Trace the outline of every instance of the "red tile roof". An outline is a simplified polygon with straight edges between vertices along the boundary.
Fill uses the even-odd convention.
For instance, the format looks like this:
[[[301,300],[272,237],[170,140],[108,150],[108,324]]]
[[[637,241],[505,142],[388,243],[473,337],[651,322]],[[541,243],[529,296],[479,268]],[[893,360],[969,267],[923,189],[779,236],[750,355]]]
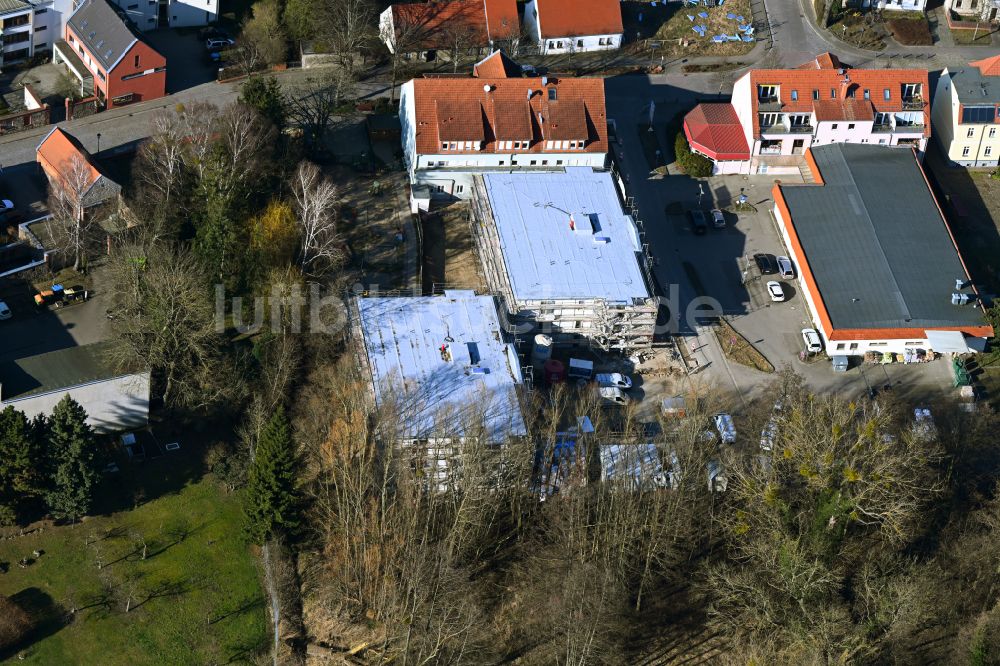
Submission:
[[[750,159],[750,150],[741,125],[734,108],[731,104],[715,103],[704,103],[697,106],[684,117],[684,131],[689,143],[693,149],[715,160],[725,161]]]
[[[621,9],[619,0],[537,0],[538,22],[542,38],[552,38],[597,35],[615,35],[623,33]]]
[[[457,34],[478,46],[487,46],[491,40],[505,39],[519,34],[516,0],[453,0],[445,2],[392,4],[393,26],[397,40],[407,42],[400,47],[405,51],[420,49],[445,49]]]
[[[969,63],[973,66],[978,68],[983,76],[1000,76],[1000,55]]]
[[[74,162],[78,160],[85,166],[89,176],[88,185],[93,185],[102,175],[94,164],[88,151],[79,143],[77,139],[57,126],[42,140],[37,149],[36,159],[43,168],[50,180],[62,181],[64,177],[71,173],[74,167]],[[73,184],[74,189],[79,185]]]
[[[813,102],[814,111],[817,121],[830,121],[845,120],[849,121],[874,120],[874,111],[871,101],[857,98],[849,99],[821,99]]]
[[[822,120],[850,120],[868,118],[867,105],[857,103],[864,102],[863,91],[869,89],[872,112],[922,111],[923,116],[924,136],[930,136],[930,111],[927,99],[930,93],[927,70],[909,69],[890,69],[882,70],[848,69],[842,74],[839,68],[823,67],[818,69],[752,70],[749,74],[753,121],[753,137],[760,138],[758,85],[779,85],[780,113],[811,113],[817,110],[817,103],[826,101],[841,102],[839,108],[828,104],[821,104]],[[902,96],[903,84],[920,84],[922,92],[923,104],[904,107]],[[890,100],[884,98],[884,89],[890,90]],[[818,91],[819,100],[813,101],[814,91]],[[792,99],[792,90],[797,91],[797,100]],[[825,61],[824,55],[812,62]],[[862,114],[855,117],[850,114]]]
[[[567,152],[567,149],[545,150],[546,140],[564,141],[581,140],[586,142],[581,153],[602,153],[608,150],[607,125],[603,80],[598,78],[547,78],[502,78],[471,78],[420,78],[412,80],[416,136],[416,151],[421,154],[440,154],[442,141],[486,141],[483,150],[447,150],[449,154],[497,152],[497,141],[531,140],[530,148],[518,152]]]
[[[473,66],[473,76],[480,78],[513,78],[521,76],[521,70],[519,65],[507,56],[501,51],[497,50]]]
[[[797,69],[805,70],[814,69],[838,69],[844,67],[836,56],[831,53],[827,52],[819,55],[814,59],[800,65]]]

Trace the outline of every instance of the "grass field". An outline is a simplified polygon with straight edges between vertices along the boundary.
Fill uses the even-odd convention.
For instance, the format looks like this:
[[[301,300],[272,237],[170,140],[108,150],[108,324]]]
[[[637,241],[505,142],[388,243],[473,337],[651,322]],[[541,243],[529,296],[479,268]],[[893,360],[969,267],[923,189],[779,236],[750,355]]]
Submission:
[[[104,665],[240,663],[256,653],[269,640],[263,598],[256,565],[240,534],[240,509],[234,497],[226,495],[214,478],[195,476],[163,459],[151,461],[133,470],[126,466],[109,480],[111,488],[105,498],[111,508],[140,490],[151,499],[130,510],[111,511],[73,526],[46,527],[41,531],[0,541],[0,561],[9,563],[9,571],[0,576],[0,591],[32,609],[42,623],[33,642],[20,651],[26,664],[100,664]],[[25,557],[36,559],[25,569],[17,564]],[[145,539],[146,559],[141,558]]]
[[[748,23],[753,21],[749,0],[730,0],[721,7],[688,7],[680,3],[658,2],[656,7],[646,2],[626,2],[622,4],[622,13],[627,37],[661,41],[661,45],[655,52],[655,56],[668,55],[699,56],[704,55],[727,56],[740,55],[750,52],[755,43],[738,41],[716,44],[711,41],[712,36],[719,34],[737,34],[738,21],[727,18],[728,13],[743,17]],[[701,37],[691,29],[696,25],[705,25],[707,37]],[[698,17],[699,12],[708,13],[707,18]],[[694,16],[694,21],[687,19],[688,15]]]
[[[978,31],[961,29],[951,31],[952,37],[956,45],[965,45],[990,47],[992,44],[992,30],[985,26],[984,29]]]

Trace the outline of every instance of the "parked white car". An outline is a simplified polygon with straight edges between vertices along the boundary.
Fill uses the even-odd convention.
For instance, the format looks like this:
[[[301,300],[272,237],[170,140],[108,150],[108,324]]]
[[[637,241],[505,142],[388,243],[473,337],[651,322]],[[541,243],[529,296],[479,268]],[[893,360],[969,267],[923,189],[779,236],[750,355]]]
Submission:
[[[621,373],[599,373],[594,377],[600,387],[613,387],[625,390],[632,388],[632,381],[630,377]]]
[[[766,286],[771,300],[773,302],[783,302],[785,299],[785,294],[781,283],[774,281],[768,281]]]
[[[811,353],[816,353],[822,351],[823,347],[822,341],[818,333],[815,329],[808,328],[801,331],[803,340],[807,351]]]
[[[628,404],[632,401],[627,394],[619,388],[611,387],[599,387],[599,394],[603,404],[608,405],[616,405],[623,406]]]
[[[776,260],[778,266],[780,277],[787,279],[793,279],[795,276],[794,268],[790,259],[786,256],[778,256]]]

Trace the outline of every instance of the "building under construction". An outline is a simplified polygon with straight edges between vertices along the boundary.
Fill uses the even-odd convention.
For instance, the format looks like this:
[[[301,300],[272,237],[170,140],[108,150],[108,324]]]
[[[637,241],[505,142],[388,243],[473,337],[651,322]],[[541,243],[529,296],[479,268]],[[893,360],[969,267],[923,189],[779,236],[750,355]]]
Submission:
[[[638,223],[624,208],[611,173],[580,167],[554,173],[495,173],[476,176],[473,183],[472,218],[473,237],[489,288],[496,294],[512,323],[524,325],[523,333],[542,331],[552,336],[556,344],[590,346],[605,350],[616,349],[627,353],[652,345],[657,312],[648,261]]]

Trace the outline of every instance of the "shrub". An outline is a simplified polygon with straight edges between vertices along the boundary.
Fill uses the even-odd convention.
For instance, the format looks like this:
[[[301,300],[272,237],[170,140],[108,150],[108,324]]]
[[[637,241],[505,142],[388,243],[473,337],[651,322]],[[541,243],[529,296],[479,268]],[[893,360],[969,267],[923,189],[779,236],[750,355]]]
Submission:
[[[0,650],[7,650],[16,646],[22,642],[33,629],[34,622],[28,613],[15,602],[6,596],[0,596]]]
[[[701,155],[691,152],[688,142],[683,131],[679,131],[676,136],[674,146],[675,156],[678,163],[684,173],[692,177],[707,177],[712,175],[713,169],[713,165],[712,161]]]

